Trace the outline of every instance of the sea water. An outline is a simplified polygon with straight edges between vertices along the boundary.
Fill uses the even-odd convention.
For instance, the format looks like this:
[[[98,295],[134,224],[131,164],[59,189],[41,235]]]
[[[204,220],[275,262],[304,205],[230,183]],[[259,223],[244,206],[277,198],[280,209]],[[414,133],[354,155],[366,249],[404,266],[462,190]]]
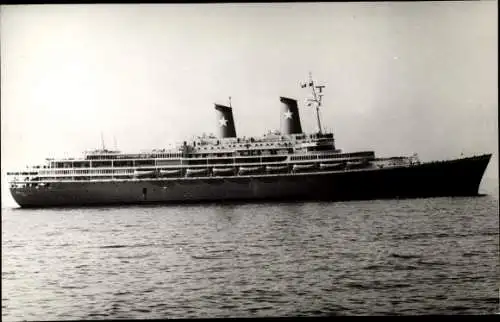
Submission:
[[[499,233],[498,194],[471,198],[439,198],[345,202],[265,203],[225,203],[190,205],[28,210],[12,208],[2,208],[2,320],[13,320],[194,318],[422,314],[489,314],[499,312]]]

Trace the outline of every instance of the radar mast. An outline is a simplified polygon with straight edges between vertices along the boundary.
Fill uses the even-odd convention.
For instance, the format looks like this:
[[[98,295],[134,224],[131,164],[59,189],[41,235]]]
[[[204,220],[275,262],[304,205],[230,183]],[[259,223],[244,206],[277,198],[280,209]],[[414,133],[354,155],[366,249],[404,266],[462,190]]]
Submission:
[[[309,79],[306,83],[302,83],[301,86],[302,88],[311,87],[312,93],[312,98],[310,97],[306,99],[306,106],[312,106],[314,103],[316,110],[317,123],[318,129],[318,133],[322,135],[322,129],[320,115],[320,108],[322,104],[322,99],[324,95],[323,92],[323,88],[325,88],[325,85],[316,85],[312,77],[312,73],[309,71]]]

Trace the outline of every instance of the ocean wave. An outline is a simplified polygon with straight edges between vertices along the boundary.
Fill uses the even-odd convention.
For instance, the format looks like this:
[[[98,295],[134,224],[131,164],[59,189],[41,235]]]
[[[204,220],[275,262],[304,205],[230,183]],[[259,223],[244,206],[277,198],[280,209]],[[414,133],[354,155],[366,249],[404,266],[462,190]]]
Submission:
[[[191,255],[191,258],[196,259],[232,259],[235,257],[233,256],[219,256],[201,255]]]
[[[142,259],[150,257],[152,254],[153,253],[141,254],[134,255],[116,256],[117,259]]]
[[[98,246],[97,248],[104,249],[108,249],[125,248],[138,248],[154,246],[154,244],[138,244],[124,245],[119,244],[115,245],[110,245]]]
[[[412,259],[421,258],[422,256],[423,255],[411,254],[407,254],[395,253],[391,253],[390,256],[395,258],[408,259]]]

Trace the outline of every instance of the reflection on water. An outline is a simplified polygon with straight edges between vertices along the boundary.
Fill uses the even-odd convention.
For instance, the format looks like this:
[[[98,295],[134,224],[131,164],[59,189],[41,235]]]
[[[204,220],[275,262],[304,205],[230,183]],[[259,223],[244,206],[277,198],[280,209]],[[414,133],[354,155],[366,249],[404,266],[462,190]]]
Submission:
[[[214,213],[216,229],[218,231],[228,231],[232,228],[236,226],[240,220],[239,215],[237,211],[235,211],[238,206],[233,204],[229,204],[227,205],[223,205],[217,206],[210,208]]]

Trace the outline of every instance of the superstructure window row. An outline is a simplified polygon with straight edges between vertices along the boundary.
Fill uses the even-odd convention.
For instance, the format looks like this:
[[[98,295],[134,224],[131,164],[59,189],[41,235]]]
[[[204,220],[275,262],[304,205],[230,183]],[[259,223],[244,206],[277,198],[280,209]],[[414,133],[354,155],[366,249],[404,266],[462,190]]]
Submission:
[[[309,160],[314,160],[318,158],[318,156],[316,155],[305,155],[303,156],[295,156],[291,158],[292,161]]]
[[[374,157],[374,154],[371,152],[361,152],[357,153],[335,154],[328,154],[312,155],[296,156],[292,156],[291,159],[293,161],[304,160],[325,159],[336,159],[343,158],[364,157]]]
[[[44,171],[40,171],[39,175],[71,175],[76,174],[74,175],[83,174],[113,174],[128,173],[132,173],[135,171],[132,169],[123,169],[118,170],[112,169],[93,169],[91,170],[64,170]]]

